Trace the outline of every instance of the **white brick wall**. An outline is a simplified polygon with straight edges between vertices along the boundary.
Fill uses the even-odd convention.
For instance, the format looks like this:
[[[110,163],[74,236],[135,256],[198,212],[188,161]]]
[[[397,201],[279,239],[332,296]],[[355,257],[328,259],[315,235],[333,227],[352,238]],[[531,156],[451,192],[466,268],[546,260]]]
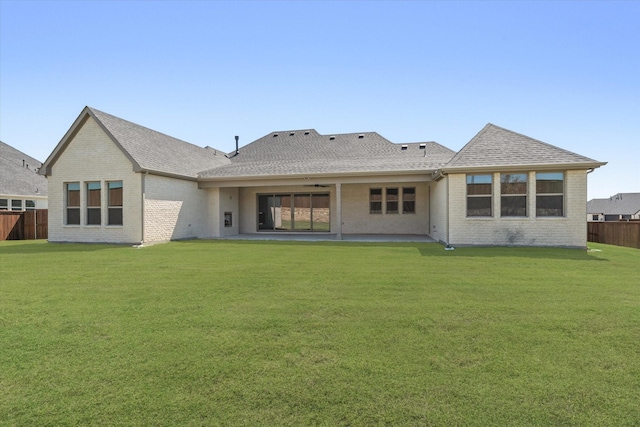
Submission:
[[[141,239],[141,208],[142,204],[140,188],[141,184],[140,174],[134,173],[132,164],[96,123],[93,119],[89,118],[70,142],[62,154],[53,165],[48,186],[49,190],[49,241],[56,242],[98,242],[139,243]],[[107,198],[106,181],[123,181],[123,226],[107,226]],[[86,181],[101,181],[102,215],[101,225],[86,225]],[[65,182],[80,182],[81,196],[80,221],[81,225],[65,225]]]
[[[449,174],[449,219],[450,223],[449,236],[449,243],[453,245],[506,245],[551,246],[586,247],[586,171],[565,171],[565,191],[564,196],[565,216],[560,218],[552,217],[535,217],[535,172],[529,172],[528,218],[500,218],[500,173],[493,174],[493,216],[489,218],[466,218],[466,174]]]
[[[209,198],[208,191],[199,189],[196,182],[148,174],[145,178],[144,186],[145,190],[145,199],[144,242],[157,242],[180,239],[207,237],[209,233],[208,214],[208,202]]]
[[[240,226],[239,207],[239,188],[208,188],[208,195],[209,225],[208,237],[219,237],[235,235],[239,233]],[[232,216],[232,225],[229,227],[225,226],[225,212],[231,212]]]

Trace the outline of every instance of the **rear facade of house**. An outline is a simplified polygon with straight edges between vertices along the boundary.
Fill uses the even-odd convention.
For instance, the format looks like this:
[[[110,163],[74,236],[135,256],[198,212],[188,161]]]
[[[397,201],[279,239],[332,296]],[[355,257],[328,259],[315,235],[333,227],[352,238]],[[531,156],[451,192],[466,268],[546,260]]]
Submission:
[[[605,164],[490,124],[486,126],[458,153],[434,142],[395,144],[374,132],[323,135],[312,129],[276,131],[228,154],[209,147],[201,148],[86,106],[39,171],[49,179],[49,240],[57,242],[104,242],[141,244],[191,238],[219,238],[242,234],[322,234],[340,239],[347,235],[385,234],[427,236],[452,245],[518,245],[586,247],[586,172]]]

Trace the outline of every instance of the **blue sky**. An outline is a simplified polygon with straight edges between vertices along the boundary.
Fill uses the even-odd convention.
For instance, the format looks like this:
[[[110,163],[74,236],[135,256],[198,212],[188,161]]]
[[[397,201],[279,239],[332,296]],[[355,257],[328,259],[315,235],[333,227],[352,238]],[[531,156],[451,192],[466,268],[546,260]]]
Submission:
[[[234,135],[239,135],[242,146],[274,130],[314,128],[322,134],[375,131],[396,143],[434,140],[457,151],[489,122],[609,164],[589,175],[589,198],[609,196],[619,192],[640,192],[640,2],[551,2],[347,2],[67,1],[0,1],[0,140],[44,161],[86,104],[95,108],[201,146],[208,145],[228,152],[234,148]]]

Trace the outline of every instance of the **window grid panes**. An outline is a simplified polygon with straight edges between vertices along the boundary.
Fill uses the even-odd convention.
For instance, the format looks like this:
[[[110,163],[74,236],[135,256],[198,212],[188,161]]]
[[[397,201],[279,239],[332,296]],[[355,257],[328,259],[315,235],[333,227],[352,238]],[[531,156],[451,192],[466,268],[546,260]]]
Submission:
[[[527,173],[517,173],[515,174],[501,174],[501,216],[506,217],[512,216],[517,217],[523,217],[527,216]]]
[[[415,187],[402,187],[402,214],[411,214],[415,213],[415,198],[416,196],[415,191]]]
[[[66,183],[66,224],[71,225],[80,225],[80,183],[78,182]]]
[[[11,202],[11,209],[14,211],[21,211],[22,209],[22,200],[16,199],[12,199]]]
[[[8,205],[8,199],[0,199],[0,210],[8,210],[9,203]]]
[[[86,195],[87,215],[86,219],[87,225],[101,225],[101,182],[86,182]]]
[[[386,214],[397,214],[399,211],[399,188],[386,188]]]
[[[467,216],[471,217],[476,216],[492,216],[492,175],[488,174],[486,175],[467,175],[466,179],[467,197]]]
[[[564,172],[538,172],[536,175],[536,216],[541,217],[559,217],[564,216]]]
[[[382,214],[382,188],[370,188],[370,214]]]
[[[108,199],[108,225],[123,225],[123,185],[122,181],[112,181],[107,183],[108,193],[107,197]]]

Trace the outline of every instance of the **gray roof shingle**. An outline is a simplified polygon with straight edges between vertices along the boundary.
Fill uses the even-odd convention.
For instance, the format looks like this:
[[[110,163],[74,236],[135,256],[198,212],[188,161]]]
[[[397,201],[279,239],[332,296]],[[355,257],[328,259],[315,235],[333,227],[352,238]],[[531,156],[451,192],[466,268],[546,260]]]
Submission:
[[[461,149],[444,168],[444,170],[486,167],[500,167],[546,165],[583,165],[580,167],[596,167],[605,164],[529,137],[488,123],[484,128]]]
[[[587,213],[594,214],[627,215],[633,215],[640,212],[640,193],[619,193],[606,199],[593,199],[587,202]]]
[[[230,153],[231,163],[199,173],[201,179],[211,178],[283,176],[325,174],[399,172],[426,171],[437,169],[451,159],[455,152],[434,142],[402,144],[395,144],[374,132],[322,135],[314,129],[273,132],[241,148],[237,156],[234,152]]]
[[[47,196],[47,179],[37,173],[37,169],[41,166],[41,162],[10,146],[0,140],[0,194],[4,195],[27,196]]]
[[[215,166],[229,163],[229,159],[220,151],[210,148],[203,148],[108,114],[95,109],[86,107],[93,115],[115,139],[137,165],[139,169],[148,171],[193,178],[197,177],[198,172]]]

